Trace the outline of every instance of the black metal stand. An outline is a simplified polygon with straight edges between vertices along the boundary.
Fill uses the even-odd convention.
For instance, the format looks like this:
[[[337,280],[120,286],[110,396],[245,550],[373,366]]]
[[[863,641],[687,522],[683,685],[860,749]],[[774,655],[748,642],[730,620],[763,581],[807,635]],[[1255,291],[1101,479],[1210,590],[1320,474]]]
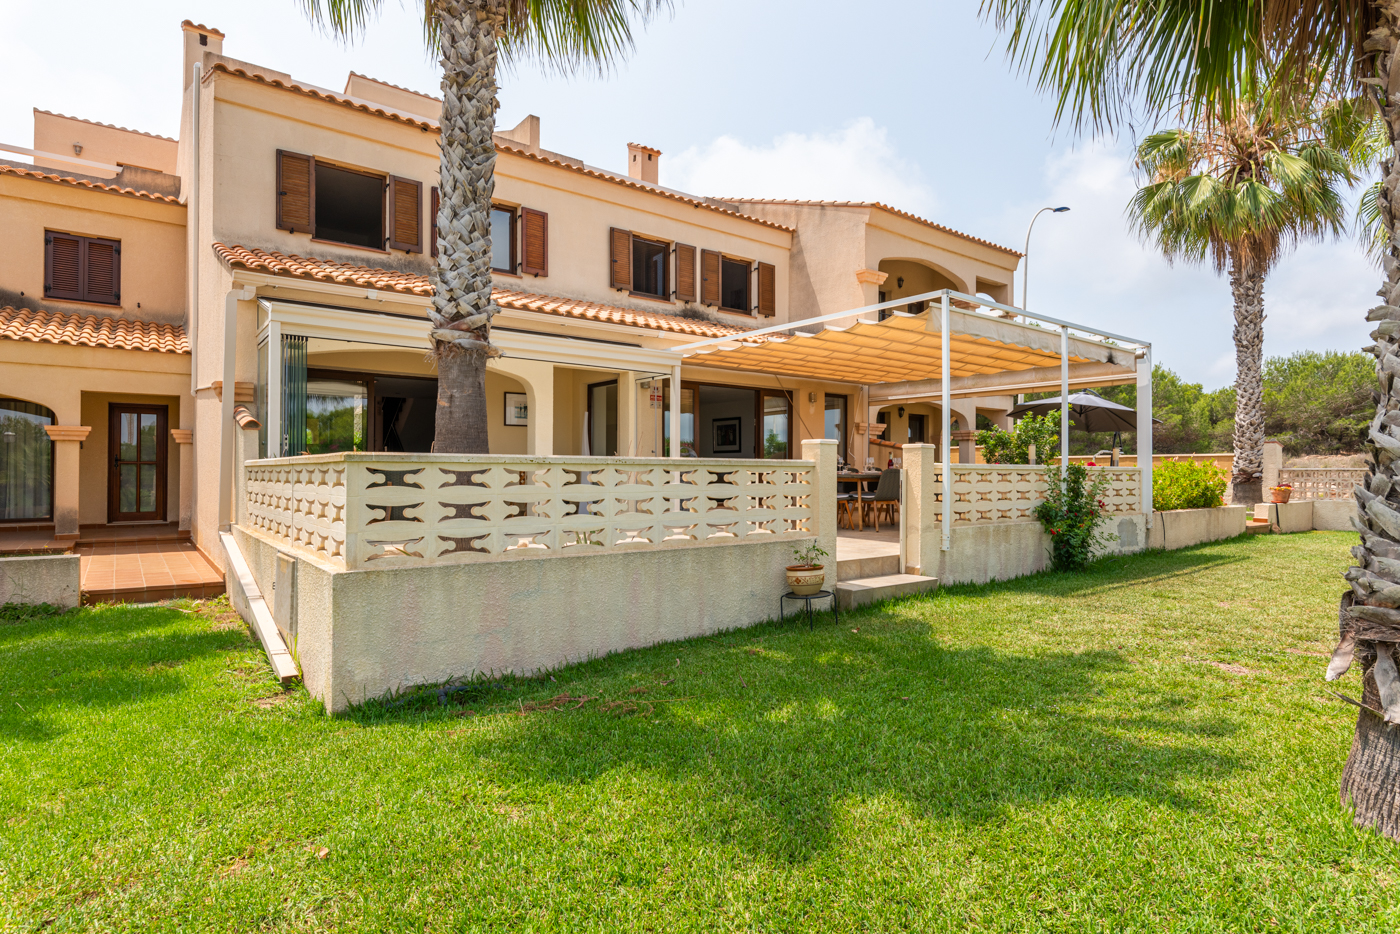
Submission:
[[[832,610],[839,625],[839,611],[835,594],[831,591],[820,590],[810,595],[800,595],[790,592],[785,593],[780,596],[780,620],[785,620],[784,603],[788,599],[804,601],[806,618],[809,624],[809,631],[813,630],[814,620],[812,601],[817,599],[832,598]]]

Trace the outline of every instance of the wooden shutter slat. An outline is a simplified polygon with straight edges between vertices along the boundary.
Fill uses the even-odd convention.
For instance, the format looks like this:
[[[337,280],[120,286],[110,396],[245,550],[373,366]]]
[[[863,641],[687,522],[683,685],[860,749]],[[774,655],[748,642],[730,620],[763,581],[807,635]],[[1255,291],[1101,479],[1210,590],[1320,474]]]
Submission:
[[[46,236],[45,253],[45,293],[48,297],[60,299],[81,300],[81,237],[49,232]]]
[[[721,254],[715,251],[703,250],[701,254],[701,303],[708,305],[719,306],[721,295]]]
[[[520,216],[523,229],[523,240],[521,269],[523,273],[538,276],[548,276],[548,217],[545,212],[523,207],[520,212]]]
[[[117,241],[92,238],[85,238],[86,255],[84,261],[85,273],[84,300],[93,302],[114,303],[119,300],[119,245]]]
[[[677,243],[675,249],[676,272],[675,277],[675,296],[678,301],[685,302],[694,302],[696,298],[696,278],[695,261],[696,247],[689,245]]]
[[[277,150],[277,228],[293,232],[312,233],[314,226],[314,158],[308,155],[287,151]]]
[[[630,290],[632,286],[632,236],[629,230],[610,228],[611,278],[611,288],[622,290]]]
[[[757,264],[758,270],[758,315],[773,317],[776,312],[776,267],[772,264],[760,262]]]
[[[438,186],[432,186],[430,201],[430,223],[431,227],[430,244],[430,255],[435,258],[438,254],[438,215],[440,208],[440,196]]]
[[[421,229],[421,182],[391,175],[389,179],[390,227],[389,248],[417,253],[423,252]]]

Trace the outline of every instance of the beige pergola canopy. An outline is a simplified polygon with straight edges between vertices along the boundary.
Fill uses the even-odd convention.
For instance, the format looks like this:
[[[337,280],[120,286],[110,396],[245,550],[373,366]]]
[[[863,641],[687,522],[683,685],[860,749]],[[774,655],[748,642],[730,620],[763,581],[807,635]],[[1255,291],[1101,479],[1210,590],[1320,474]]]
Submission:
[[[860,321],[845,327],[827,327],[814,333],[772,334],[746,340],[741,337],[697,347],[686,356],[689,361],[703,366],[868,384],[941,379],[942,370],[942,333],[940,312],[936,307],[915,315],[897,312],[883,321]],[[949,310],[950,376],[954,378],[1061,365],[1061,342],[1059,331],[976,313]],[[1136,365],[1133,349],[1116,349],[1098,341],[1069,338],[1069,363],[1105,362],[1120,365],[1130,374]]]

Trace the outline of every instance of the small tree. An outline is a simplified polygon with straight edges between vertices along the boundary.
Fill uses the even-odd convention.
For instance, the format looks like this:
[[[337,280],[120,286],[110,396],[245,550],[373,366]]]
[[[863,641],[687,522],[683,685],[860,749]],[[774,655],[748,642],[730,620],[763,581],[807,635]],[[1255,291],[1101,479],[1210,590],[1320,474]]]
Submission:
[[[1092,476],[1085,465],[1073,463],[1063,467],[1050,467],[1047,472],[1046,499],[1035,508],[1034,514],[1051,537],[1052,567],[1059,572],[1081,570],[1091,559],[1096,548],[1108,542],[1117,540],[1116,534],[1100,531],[1099,527],[1107,518],[1107,507],[1101,498],[1110,481],[1102,470]]]
[[[1041,416],[1028,415],[1019,420],[1010,432],[997,427],[978,431],[977,442],[983,449],[983,455],[988,464],[1030,464],[1029,446],[1034,443],[1037,453],[1037,460],[1042,463],[1059,446],[1059,416],[1049,414]]]

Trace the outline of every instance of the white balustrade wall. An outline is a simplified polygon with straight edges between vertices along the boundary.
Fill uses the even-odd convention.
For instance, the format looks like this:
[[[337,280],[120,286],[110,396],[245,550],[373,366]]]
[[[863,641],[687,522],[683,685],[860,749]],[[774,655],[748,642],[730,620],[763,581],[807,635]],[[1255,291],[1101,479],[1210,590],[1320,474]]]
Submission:
[[[961,526],[1035,520],[1032,510],[1044,500],[1047,470],[1044,466],[1010,465],[953,465],[953,526]],[[1107,476],[1108,485],[1101,496],[1110,515],[1140,513],[1141,476],[1139,468],[1089,467],[1091,477]],[[933,492],[933,501],[941,518],[942,484],[941,467],[935,466],[936,485]]]
[[[816,478],[813,461],[365,454],[346,453],[250,461],[244,467],[245,522],[250,527],[338,566],[351,569],[407,567],[691,547],[738,542],[764,542],[813,537]]]
[[[1349,499],[1356,484],[1365,483],[1368,472],[1367,468],[1307,468],[1285,467],[1279,470],[1279,484],[1290,484],[1292,489],[1290,501],[1338,499]]]

